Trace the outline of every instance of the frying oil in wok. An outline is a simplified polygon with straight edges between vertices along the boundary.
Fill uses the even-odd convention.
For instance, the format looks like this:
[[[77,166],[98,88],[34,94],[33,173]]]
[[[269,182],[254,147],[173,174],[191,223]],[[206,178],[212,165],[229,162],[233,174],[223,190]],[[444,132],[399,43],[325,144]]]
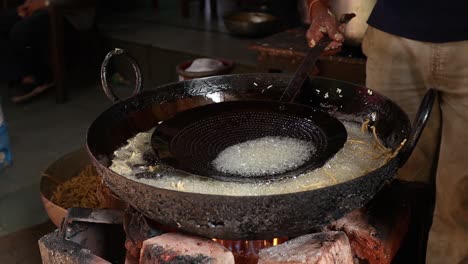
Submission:
[[[322,167],[296,177],[274,182],[253,184],[217,181],[195,175],[191,175],[174,170],[167,170],[164,166],[152,163],[144,158],[145,154],[152,151],[150,141],[153,130],[143,132],[128,140],[128,144],[115,151],[113,161],[110,169],[130,179],[161,188],[197,193],[240,196],[252,196],[282,194],[316,189],[351,180],[363,175],[380,167],[386,163],[385,153],[379,148],[375,147],[375,139],[370,132],[361,132],[361,124],[342,121],[348,132],[348,139],[343,148]],[[163,175],[159,177],[139,177],[142,171],[150,172],[154,175]],[[266,147],[261,150],[268,152],[280,152],[281,150]]]
[[[312,156],[316,149],[312,144],[306,141],[287,137],[264,137],[246,141],[229,147],[220,152],[216,158],[212,163],[217,170],[225,173],[234,174],[245,176],[255,176],[282,173],[299,167]]]

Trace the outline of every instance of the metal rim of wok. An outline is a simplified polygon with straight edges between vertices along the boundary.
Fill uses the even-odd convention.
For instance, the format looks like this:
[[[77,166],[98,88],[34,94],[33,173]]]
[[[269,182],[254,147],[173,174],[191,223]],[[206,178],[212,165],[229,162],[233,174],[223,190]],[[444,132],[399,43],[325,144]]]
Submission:
[[[282,89],[288,85],[291,75],[281,74],[239,74],[204,78],[165,85],[118,102],[100,114],[91,125],[87,134],[87,148],[92,161],[104,178],[107,185],[122,199],[151,219],[161,224],[177,228],[181,231],[207,237],[233,240],[250,239],[270,239],[276,237],[291,237],[304,234],[324,225],[365,204],[372,199],[383,186],[394,178],[397,169],[405,163],[416,143],[436,96],[434,90],[429,90],[421,105],[423,110],[419,112],[415,123],[416,129],[412,130],[407,115],[399,106],[380,94],[360,86],[345,82],[317,77],[307,80],[297,100],[301,103],[326,110],[330,114],[342,120],[361,122],[366,118],[371,118],[380,139],[388,146],[394,149],[405,139],[409,140],[397,156],[381,167],[355,179],[315,190],[275,195],[251,196],[234,196],[193,193],[158,188],[127,178],[112,171],[108,167],[113,151],[124,144],[127,139],[139,132],[148,130],[162,120],[171,117],[177,112],[199,105],[231,100],[245,99],[280,98]],[[261,89],[270,85],[274,86],[266,93],[262,93]],[[337,87],[342,92],[337,94]],[[326,92],[329,96],[324,98]]]
[[[161,161],[177,169],[201,176],[223,181],[247,183],[255,183],[276,181],[294,177],[321,167],[342,148],[347,139],[347,131],[343,124],[335,118],[323,111],[298,104],[277,102],[278,101],[246,101],[242,100],[212,104],[197,107],[181,112],[157,126],[151,137],[151,143],[154,151]],[[275,137],[286,137],[308,142],[313,146],[314,150],[302,165],[280,173],[246,175],[222,172],[216,169],[212,162],[224,149],[233,145],[266,136]]]

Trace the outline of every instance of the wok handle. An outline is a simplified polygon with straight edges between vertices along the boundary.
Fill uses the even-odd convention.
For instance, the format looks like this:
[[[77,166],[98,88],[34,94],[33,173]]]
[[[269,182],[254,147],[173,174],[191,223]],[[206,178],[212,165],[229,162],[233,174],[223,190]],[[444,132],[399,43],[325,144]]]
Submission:
[[[433,106],[438,94],[437,90],[430,88],[426,93],[419,107],[416,117],[414,121],[410,135],[405,145],[398,155],[399,157],[399,167],[402,167],[406,163],[413,151],[418,142],[418,141],[427,122],[429,116],[432,110]]]
[[[125,50],[119,48],[115,48],[115,49],[107,54],[101,66],[101,81],[103,89],[107,97],[114,103],[120,101],[120,98],[114,93],[113,89],[109,86],[107,78],[108,65],[112,57],[117,56],[124,56],[128,60],[129,60],[131,64],[135,74],[135,86],[133,91],[132,96],[139,94],[142,90],[142,82],[141,71],[139,66],[135,59],[130,56]]]

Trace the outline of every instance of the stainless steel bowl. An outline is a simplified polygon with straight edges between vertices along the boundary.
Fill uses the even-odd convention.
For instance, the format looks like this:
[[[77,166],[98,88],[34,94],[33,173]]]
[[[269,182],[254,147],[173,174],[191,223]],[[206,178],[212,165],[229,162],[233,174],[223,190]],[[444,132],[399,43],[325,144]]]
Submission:
[[[251,37],[256,37],[265,36],[274,33],[279,27],[279,21],[276,17],[272,15],[267,13],[257,12],[236,12],[231,14],[224,16],[224,23],[229,33],[236,36]]]

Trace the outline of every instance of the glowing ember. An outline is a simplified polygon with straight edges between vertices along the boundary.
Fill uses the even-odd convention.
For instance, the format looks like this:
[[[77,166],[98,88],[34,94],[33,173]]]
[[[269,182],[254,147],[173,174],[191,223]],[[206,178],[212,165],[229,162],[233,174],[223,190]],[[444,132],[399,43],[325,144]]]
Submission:
[[[258,260],[258,254],[260,250],[266,248],[275,246],[287,241],[287,238],[275,238],[268,240],[229,240],[211,239],[214,241],[222,245],[232,252],[234,256],[236,264],[237,263],[252,264],[256,264]]]

